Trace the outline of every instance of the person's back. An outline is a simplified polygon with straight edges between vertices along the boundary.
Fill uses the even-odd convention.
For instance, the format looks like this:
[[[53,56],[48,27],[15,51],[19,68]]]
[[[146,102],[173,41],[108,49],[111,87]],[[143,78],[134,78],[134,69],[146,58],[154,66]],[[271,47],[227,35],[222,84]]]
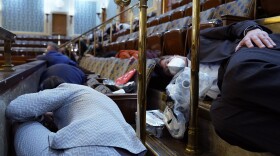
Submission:
[[[71,65],[75,65],[77,64],[66,56],[58,52],[54,51],[50,51],[50,53],[49,51],[46,55],[42,56],[36,58],[40,60],[45,60],[47,61],[47,65],[48,67],[56,64],[62,63]]]
[[[73,132],[74,129],[78,134],[83,130],[83,135],[73,135],[67,142],[59,143],[59,147],[66,148],[70,148],[74,146],[89,145],[108,145],[123,148],[128,147],[127,151],[129,150],[140,152],[144,149],[140,145],[138,140],[131,142],[132,140],[127,138],[132,137],[135,133],[131,126],[127,123],[123,117],[121,112],[116,104],[109,98],[105,95],[95,90],[90,88],[90,87],[72,84],[62,84],[57,88],[58,92],[54,93],[48,97],[57,96],[60,94],[69,98],[65,101],[66,105],[57,109],[54,113],[54,118],[63,120],[56,120],[56,124],[60,130],[49,142],[54,142],[58,141],[66,135]],[[71,120],[65,120],[65,112],[69,112],[68,115],[71,116]],[[67,90],[68,93],[62,93],[58,90]],[[103,139],[99,138],[101,134]],[[78,141],[83,139],[83,142]],[[66,98],[59,98],[65,100]]]
[[[51,76],[57,76],[63,79],[66,83],[83,84],[84,84],[86,76],[85,75],[83,71],[82,71],[78,68],[74,66],[66,64],[56,64],[51,66],[46,69],[41,76],[40,82],[42,82],[47,78]]]
[[[6,110],[6,116],[11,119],[24,122],[17,131],[15,138],[16,145],[15,148],[18,155],[44,155],[57,154],[74,155],[81,151],[86,155],[101,153],[105,155],[119,155],[123,149],[128,154],[145,154],[145,147],[137,137],[133,129],[125,120],[117,105],[107,96],[87,86],[65,83],[63,83],[52,89],[49,85],[56,86],[55,81],[45,83],[47,80],[43,84],[44,90],[37,93],[34,93],[23,95],[12,101]],[[53,133],[49,131],[37,122],[29,119],[35,116],[41,115],[49,111],[53,112],[54,121],[59,131]],[[22,106],[24,103],[24,109]]]
[[[272,32],[265,27],[259,25],[253,21],[244,21],[221,27],[210,28],[200,31],[200,47],[199,54],[200,72],[203,64],[210,66],[204,69],[210,69],[215,71],[217,77],[215,89],[220,90],[220,95],[211,103],[210,112],[211,121],[217,134],[228,143],[235,145],[250,151],[259,152],[270,152],[276,155],[280,155],[279,144],[280,135],[279,116],[280,108],[278,104],[280,100],[276,94],[279,92],[280,65],[279,61],[280,55],[280,34],[268,34]],[[165,67],[168,65],[165,62]],[[214,63],[217,65],[214,67]]]
[[[47,64],[48,67],[53,65],[56,64],[62,63],[66,64],[75,65],[76,67],[77,63],[73,61],[68,57],[59,52],[58,46],[54,43],[50,42],[52,43],[48,43],[47,49],[46,49],[47,51],[45,55],[40,55],[35,58],[38,60],[44,60],[48,63]]]

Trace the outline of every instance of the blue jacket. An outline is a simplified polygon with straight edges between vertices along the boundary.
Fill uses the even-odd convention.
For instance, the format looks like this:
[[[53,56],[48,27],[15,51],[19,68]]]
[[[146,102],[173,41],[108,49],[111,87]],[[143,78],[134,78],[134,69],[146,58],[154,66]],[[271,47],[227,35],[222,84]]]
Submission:
[[[41,82],[45,80],[47,78],[51,76],[57,76],[61,78],[66,82],[69,83],[80,84],[84,84],[85,80],[85,76],[84,72],[80,70],[80,69],[72,65],[64,64],[56,64],[51,66],[46,69],[41,76]]]
[[[37,57],[37,59],[42,60],[43,60],[47,61],[47,65],[48,67],[56,64],[62,63],[76,66],[77,64],[77,63],[73,61],[65,55],[61,54],[60,52],[54,51],[50,51],[45,54],[47,55],[41,55]]]

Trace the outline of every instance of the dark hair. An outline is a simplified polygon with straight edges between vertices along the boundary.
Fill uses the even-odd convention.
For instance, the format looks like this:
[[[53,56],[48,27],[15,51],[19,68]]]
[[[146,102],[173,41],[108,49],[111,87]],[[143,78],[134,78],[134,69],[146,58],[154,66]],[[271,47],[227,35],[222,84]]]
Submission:
[[[112,29],[113,27],[112,31],[112,34],[116,33],[116,24],[112,24]],[[110,34],[111,29],[110,31],[111,27],[111,25],[108,29],[107,27],[106,33],[109,34]]]
[[[56,88],[58,86],[63,83],[65,83],[65,82],[62,78],[55,76],[50,76],[41,83],[40,88],[41,90],[50,89]]]
[[[155,62],[156,60],[156,65],[154,69],[154,72],[160,76],[160,77],[170,79],[170,81],[173,77],[173,76],[166,73],[164,69],[161,65],[161,63],[160,65],[161,61],[166,59],[170,57],[169,55],[165,56],[161,56],[160,58],[154,58]]]

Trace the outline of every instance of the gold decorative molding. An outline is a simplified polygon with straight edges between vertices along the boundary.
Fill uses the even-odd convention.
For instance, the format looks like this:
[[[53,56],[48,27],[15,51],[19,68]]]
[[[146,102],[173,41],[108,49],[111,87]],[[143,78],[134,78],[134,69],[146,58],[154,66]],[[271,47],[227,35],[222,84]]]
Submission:
[[[159,3],[160,5],[160,0],[153,0],[153,6],[152,7],[148,7],[147,12],[148,13],[155,12],[159,11],[157,10],[161,8],[160,7]]]

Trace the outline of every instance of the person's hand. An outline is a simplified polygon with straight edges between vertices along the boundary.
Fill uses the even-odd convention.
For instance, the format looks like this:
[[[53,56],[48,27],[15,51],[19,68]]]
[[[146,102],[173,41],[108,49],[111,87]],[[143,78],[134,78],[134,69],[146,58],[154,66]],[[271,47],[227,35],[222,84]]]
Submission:
[[[48,112],[43,115],[43,120],[41,121],[41,125],[42,124],[51,131],[54,132],[56,132],[58,129],[55,123],[54,122],[53,114],[52,112]]]
[[[260,48],[266,48],[264,47],[272,48],[276,45],[273,40],[269,37],[268,33],[259,29],[255,29],[250,31],[246,34],[246,35],[239,43],[235,49],[235,51],[237,51],[242,47],[246,47],[250,48],[254,47],[254,44]]]

